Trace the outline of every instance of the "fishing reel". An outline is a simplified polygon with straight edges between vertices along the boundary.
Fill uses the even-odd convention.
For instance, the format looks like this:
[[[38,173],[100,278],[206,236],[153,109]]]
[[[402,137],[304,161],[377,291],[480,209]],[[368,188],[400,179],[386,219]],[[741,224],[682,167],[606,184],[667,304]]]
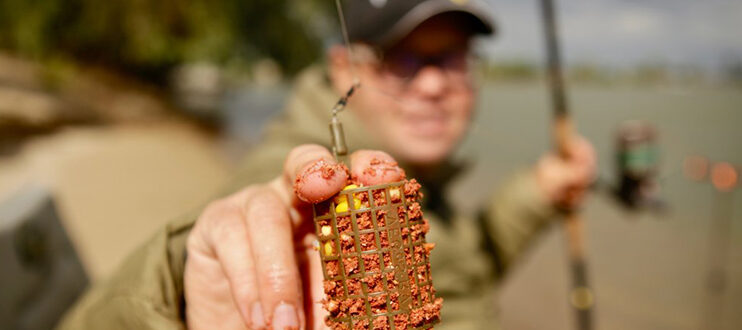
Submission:
[[[659,147],[657,142],[658,132],[654,125],[641,121],[629,121],[624,123],[618,128],[615,139],[616,147],[616,153],[615,160],[617,181],[613,191],[615,197],[625,206],[630,209],[648,208],[653,209],[661,209],[664,204],[660,198],[659,173]]]

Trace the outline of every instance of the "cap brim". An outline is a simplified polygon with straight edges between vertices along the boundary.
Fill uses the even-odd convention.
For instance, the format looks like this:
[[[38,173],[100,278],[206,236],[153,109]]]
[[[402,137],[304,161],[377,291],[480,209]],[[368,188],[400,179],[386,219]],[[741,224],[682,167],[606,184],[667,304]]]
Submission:
[[[470,15],[473,19],[472,24],[473,30],[473,34],[492,35],[496,34],[496,26],[493,19],[488,12],[486,6],[474,0],[470,0],[463,4],[459,4],[455,3],[451,0],[436,0],[423,2],[415,7],[406,14],[390,29],[382,36],[375,41],[379,46],[389,46],[394,44],[400,40],[425,21],[435,16],[446,13],[453,13],[457,12]]]

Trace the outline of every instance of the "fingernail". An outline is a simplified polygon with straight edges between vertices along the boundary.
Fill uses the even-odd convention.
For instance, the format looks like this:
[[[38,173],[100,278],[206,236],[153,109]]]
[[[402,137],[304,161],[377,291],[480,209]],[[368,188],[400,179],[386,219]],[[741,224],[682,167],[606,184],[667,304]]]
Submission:
[[[299,320],[296,309],[291,305],[284,303],[282,303],[276,307],[273,316],[273,322],[272,322],[274,330],[280,330],[299,329]]]
[[[251,316],[251,324],[252,322],[254,328],[257,329],[261,329],[266,326],[265,325],[265,321],[263,313],[261,303],[257,302],[252,305]]]

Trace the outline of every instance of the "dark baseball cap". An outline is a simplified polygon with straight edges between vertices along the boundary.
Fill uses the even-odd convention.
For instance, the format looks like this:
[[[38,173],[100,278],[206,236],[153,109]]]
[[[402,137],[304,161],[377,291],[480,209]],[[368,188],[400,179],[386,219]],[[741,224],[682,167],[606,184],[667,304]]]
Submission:
[[[495,24],[488,12],[488,7],[480,1],[476,0],[344,0],[344,12],[350,40],[354,42],[365,42],[382,47],[391,45],[408,34],[423,22],[437,15],[445,13],[460,13],[469,18],[473,33],[488,35],[495,34]]]

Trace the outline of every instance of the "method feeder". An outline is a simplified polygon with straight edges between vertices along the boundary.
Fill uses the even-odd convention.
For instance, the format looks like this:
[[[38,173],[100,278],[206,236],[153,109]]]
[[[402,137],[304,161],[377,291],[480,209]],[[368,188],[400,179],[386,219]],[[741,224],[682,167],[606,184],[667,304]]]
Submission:
[[[440,303],[435,297],[431,279],[428,254],[433,245],[426,243],[424,234],[428,227],[423,219],[419,202],[420,194],[416,191],[410,192],[409,186],[411,181],[403,180],[397,182],[368,186],[349,185],[334,198],[313,205],[313,215],[324,279],[325,300],[324,307],[330,314],[326,320],[327,325],[333,329],[428,329],[438,322]],[[338,162],[348,154],[342,124],[337,115],[347,104],[348,99],[358,87],[356,82],[332,109],[332,117],[329,125],[333,152]]]
[[[319,241],[319,252],[324,280],[324,293],[323,306],[329,313],[324,323],[332,329],[429,329],[439,322],[441,299],[435,297],[430,271],[429,254],[433,246],[425,241],[425,234],[429,228],[420,209],[420,186],[415,180],[403,180],[395,182],[368,186],[355,185],[351,182],[333,198],[313,205],[313,216],[315,231]],[[337,115],[346,108],[349,99],[360,86],[360,81],[355,77],[353,84],[332,109],[332,115],[329,125],[332,152],[337,161],[343,163],[349,152],[342,124]],[[343,36],[353,71],[353,57],[340,1],[335,0]]]

